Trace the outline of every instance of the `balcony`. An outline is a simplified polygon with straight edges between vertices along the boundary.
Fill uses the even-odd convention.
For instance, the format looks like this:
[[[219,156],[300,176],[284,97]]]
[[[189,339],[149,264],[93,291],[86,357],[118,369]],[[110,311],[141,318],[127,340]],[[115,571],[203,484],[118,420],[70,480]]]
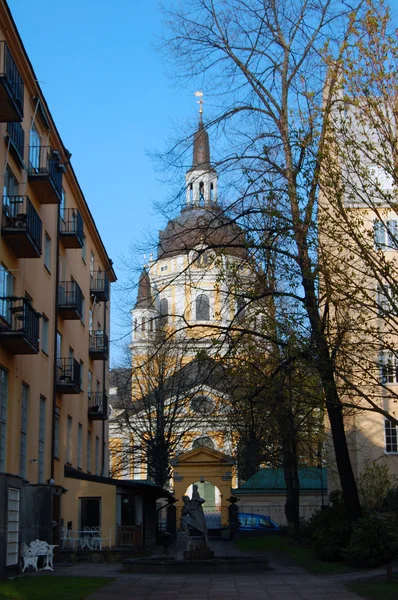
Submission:
[[[6,350],[14,354],[37,354],[39,351],[39,320],[41,315],[34,310],[30,301],[26,298],[20,298],[12,296],[0,297],[0,345]]]
[[[18,70],[8,47],[5,41],[0,41],[0,122],[21,122],[23,119],[24,85],[21,75]]]
[[[29,156],[28,179],[38,196],[39,201],[43,204],[59,204],[62,196],[62,179],[64,167],[60,161],[59,153],[48,146],[30,146],[29,151]]]
[[[83,315],[83,295],[79,286],[75,281],[71,280],[72,281],[64,281],[59,283],[58,294],[58,310],[60,317],[66,320],[81,320]]]
[[[80,364],[75,358],[57,358],[57,364],[56,387],[57,392],[64,394],[79,394],[81,391],[80,383],[81,371]]]
[[[16,122],[7,122],[7,129],[6,140],[7,144],[10,143],[10,151],[18,162],[21,167],[24,168],[24,154],[25,134],[23,129],[20,123]]]
[[[42,251],[42,223],[40,218],[28,196],[3,196],[3,205],[2,226],[1,230],[2,236],[14,253],[19,258],[40,258]]]
[[[108,356],[108,349],[109,347],[107,334],[102,330],[95,330],[89,332],[89,355],[92,360],[107,360]]]
[[[90,287],[90,293],[96,300],[101,301],[109,301],[110,287],[109,279],[107,275],[104,271],[94,271],[91,276]]]
[[[78,210],[73,208],[65,209],[60,221],[60,237],[64,247],[67,248],[82,248],[84,243],[83,220]]]
[[[108,403],[106,394],[102,392],[95,392],[90,395],[88,399],[88,417],[92,420],[106,420],[108,417]]]

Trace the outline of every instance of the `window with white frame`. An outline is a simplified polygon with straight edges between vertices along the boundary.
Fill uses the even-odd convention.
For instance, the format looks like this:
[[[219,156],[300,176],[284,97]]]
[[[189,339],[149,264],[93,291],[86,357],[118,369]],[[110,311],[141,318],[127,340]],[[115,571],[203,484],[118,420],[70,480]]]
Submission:
[[[67,420],[67,440],[66,455],[66,459],[69,464],[73,463],[72,462],[72,418],[69,414]]]
[[[86,263],[86,238],[83,234],[82,240],[81,255],[81,257],[84,263]]]
[[[91,472],[91,452],[92,436],[91,431],[88,430],[87,435],[87,471],[90,472]]]
[[[51,239],[47,232],[45,232],[44,241],[44,265],[49,272],[51,272]]]
[[[48,341],[49,335],[49,321],[47,317],[43,314],[42,313],[41,325],[42,329],[41,344],[42,351],[49,355]]]
[[[20,426],[20,450],[19,473],[21,477],[26,478],[27,445],[28,419],[28,409],[29,387],[26,383],[22,383],[21,403]]]
[[[398,220],[388,220],[385,222],[378,220],[374,221],[374,222],[374,240],[376,248],[383,249],[398,249]]]
[[[0,264],[0,317],[4,318],[7,322],[11,322],[11,318],[10,307],[9,303],[6,298],[13,295],[14,283],[14,277],[3,264]]]
[[[92,373],[90,369],[88,372],[88,398],[91,398],[92,394]]]
[[[30,142],[29,159],[30,167],[38,172],[41,165],[41,138],[34,124],[32,123],[30,131]]]
[[[390,384],[398,383],[398,356],[392,352],[386,351],[381,351],[379,361],[380,367],[380,377],[382,383]]]
[[[397,453],[398,451],[397,432],[397,428],[390,420],[386,419],[385,422],[385,443],[386,453]]]
[[[1,367],[0,368],[0,471],[3,472],[5,471],[6,461],[6,448],[7,426],[7,416],[8,394],[8,371]]]
[[[7,526],[7,539],[6,562],[6,566],[10,566],[18,564],[18,554],[19,526],[20,504],[20,489],[8,487]]]
[[[196,321],[208,321],[210,318],[210,301],[208,295],[204,294],[201,294],[196,297],[195,307],[196,309]]]
[[[94,277],[94,267],[95,259],[94,255],[92,251],[90,251],[90,276],[93,277]]]
[[[45,421],[46,399],[42,396],[40,396],[39,422],[39,436],[38,459],[38,482],[43,484],[44,480],[44,467],[45,445]]]
[[[82,441],[83,433],[83,429],[82,424],[78,423],[78,450],[77,465],[80,470],[82,467],[82,447],[83,439]]]

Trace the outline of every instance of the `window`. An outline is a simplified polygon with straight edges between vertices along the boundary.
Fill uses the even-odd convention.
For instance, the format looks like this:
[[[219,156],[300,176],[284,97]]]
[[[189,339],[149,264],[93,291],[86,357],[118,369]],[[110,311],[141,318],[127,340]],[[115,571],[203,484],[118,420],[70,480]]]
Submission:
[[[43,484],[44,480],[44,457],[45,435],[45,419],[46,399],[42,396],[40,396],[40,401],[39,424],[39,437],[38,460],[38,482]]]
[[[43,351],[47,354],[49,353],[48,347],[49,325],[49,320],[43,313],[41,323],[42,327],[41,346]]]
[[[20,456],[19,473],[21,477],[26,478],[26,469],[27,447],[28,416],[28,406],[29,386],[23,383],[22,386],[21,405],[20,428]]]
[[[18,564],[18,550],[19,528],[20,502],[20,489],[8,487],[7,526],[7,536],[6,565],[9,566]]]
[[[87,497],[85,498],[79,498],[79,529],[83,531],[85,527],[93,528],[92,527],[101,527],[101,498],[93,498]]]
[[[0,264],[0,297],[6,298],[13,295],[14,282],[14,278],[12,275],[4,265]],[[9,304],[5,298],[4,300],[0,300],[0,317],[3,317],[7,322],[11,322],[11,314],[9,308]]]
[[[83,431],[82,424],[78,423],[78,452],[77,465],[80,470],[82,467],[82,439]]]
[[[92,373],[90,369],[88,372],[88,398],[91,398],[92,392]]]
[[[246,302],[244,298],[238,298],[236,301],[236,317],[238,322],[240,322],[244,321],[245,317],[246,307]]]
[[[5,471],[6,458],[6,445],[7,423],[7,415],[8,393],[8,371],[0,367],[0,471],[3,472]]]
[[[99,469],[99,438],[100,437],[96,436],[95,445],[95,474],[98,475],[100,474]]]
[[[32,124],[30,131],[30,139],[29,162],[32,169],[39,170],[40,164],[40,160],[41,140],[40,136],[34,124]]]
[[[84,263],[86,263],[86,238],[83,234],[82,240],[81,257]]]
[[[72,417],[68,415],[67,424],[67,440],[66,457],[67,463],[71,464],[72,462]]]
[[[392,424],[390,420],[386,419],[385,422],[385,445],[387,453],[398,453],[397,431],[397,427]]]
[[[92,251],[90,251],[90,276],[93,277],[94,277],[94,255]]]
[[[51,239],[47,232],[45,232],[44,241],[44,265],[49,272],[51,272]]]
[[[91,437],[92,439],[91,431],[88,431],[87,434],[87,471],[90,472],[91,472],[91,442],[92,444]]]
[[[203,436],[196,439],[194,441],[192,445],[192,449],[200,448],[201,447],[205,447],[213,449],[215,449],[215,445],[212,439],[211,438],[207,436]]]
[[[89,331],[91,332],[93,328],[93,310],[91,309],[89,309]]]
[[[84,325],[85,319],[85,299],[82,295],[81,308],[81,315],[82,313],[81,321]]]
[[[80,388],[82,392],[84,388],[84,386],[83,388],[84,376],[84,363],[81,359],[80,362]]]
[[[59,458],[59,444],[60,422],[60,411],[59,407],[55,407],[55,419],[54,440],[54,457]]]
[[[206,294],[201,294],[196,297],[196,321],[208,321],[210,318],[210,305],[209,298]]]
[[[18,196],[18,182],[8,166],[4,174],[3,194],[6,198],[6,206],[9,206],[8,198],[11,196]]]
[[[382,285],[384,286],[377,289],[377,303],[379,314],[383,315],[394,312],[396,315],[397,298],[395,294],[395,290],[391,286],[387,285]]]
[[[380,352],[380,375],[382,383],[398,383],[398,356],[390,352]]]
[[[66,198],[64,189],[62,188],[61,202],[60,205],[60,217],[64,222],[65,218],[66,199]]]
[[[374,240],[376,248],[381,249],[398,249],[398,220],[391,220],[384,222],[378,220],[374,222]]]
[[[168,320],[168,299],[164,298],[160,300],[160,327],[163,327],[167,324]]]
[[[62,354],[61,355],[62,349],[62,335],[61,333],[57,331],[57,358],[61,358]]]

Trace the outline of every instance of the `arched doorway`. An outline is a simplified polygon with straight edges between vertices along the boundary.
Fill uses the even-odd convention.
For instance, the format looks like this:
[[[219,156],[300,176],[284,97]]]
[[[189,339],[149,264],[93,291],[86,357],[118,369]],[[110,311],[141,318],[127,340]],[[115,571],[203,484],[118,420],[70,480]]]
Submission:
[[[209,481],[196,481],[195,483],[198,487],[198,491],[201,498],[205,499],[205,503],[202,505],[206,520],[208,531],[221,529],[221,493],[218,487]],[[192,498],[193,485],[195,484],[190,484],[184,494]]]

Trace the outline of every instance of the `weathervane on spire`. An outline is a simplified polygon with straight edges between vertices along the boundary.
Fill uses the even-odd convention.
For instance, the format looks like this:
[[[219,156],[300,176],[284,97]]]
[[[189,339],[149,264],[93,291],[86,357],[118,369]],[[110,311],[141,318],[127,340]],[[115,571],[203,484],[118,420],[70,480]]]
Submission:
[[[203,106],[203,92],[200,91],[196,91],[194,95],[200,99],[196,102],[199,104],[200,108],[199,107],[200,122],[202,122]]]

